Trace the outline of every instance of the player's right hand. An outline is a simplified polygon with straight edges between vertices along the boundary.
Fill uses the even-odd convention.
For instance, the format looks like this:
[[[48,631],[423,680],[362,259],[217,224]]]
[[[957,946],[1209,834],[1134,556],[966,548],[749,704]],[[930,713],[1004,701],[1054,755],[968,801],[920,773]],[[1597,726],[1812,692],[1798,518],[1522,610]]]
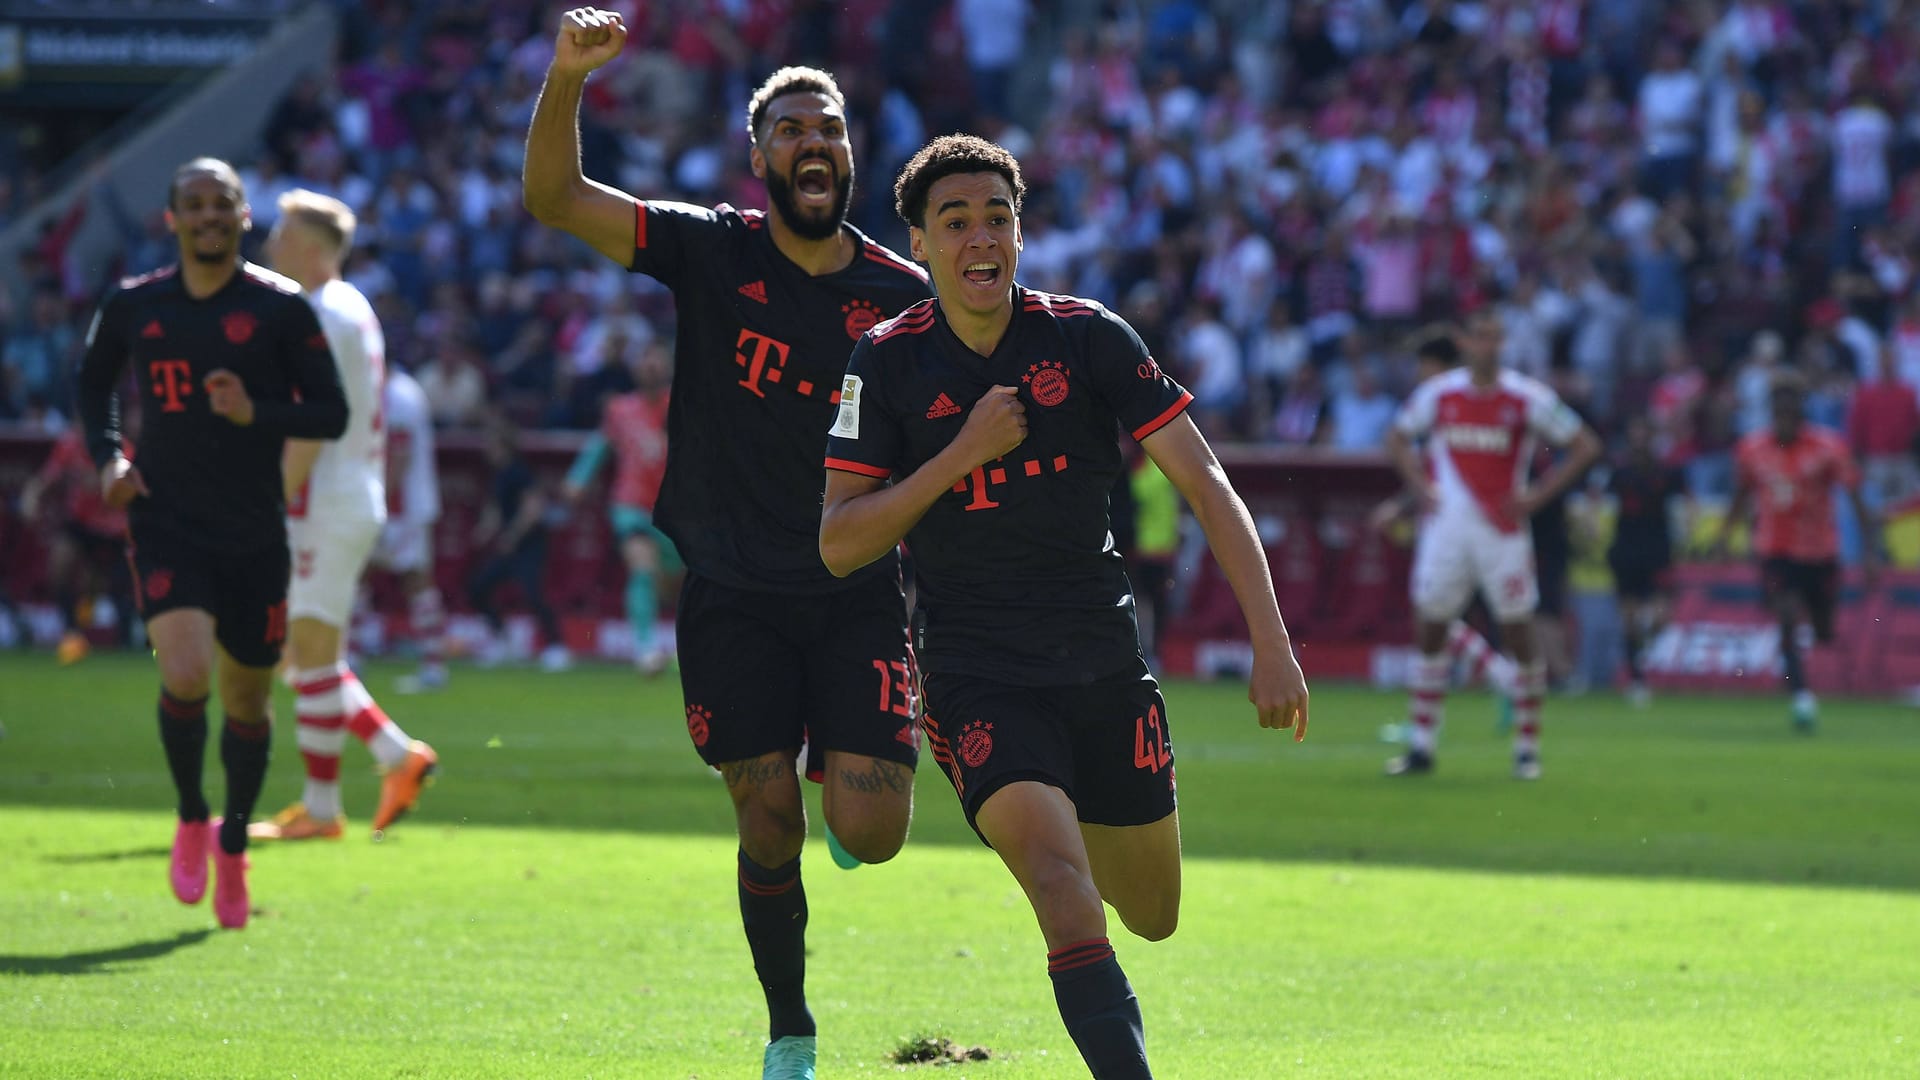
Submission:
[[[628,34],[621,15],[612,11],[590,7],[582,7],[567,11],[562,17],[556,40],[552,68],[557,73],[582,77],[606,63],[622,51]]]
[[[102,497],[107,506],[112,509],[121,509],[131,503],[136,496],[150,497],[150,493],[138,469],[125,457],[117,456],[103,468],[100,474]]]
[[[1003,456],[1021,444],[1028,435],[1024,404],[1019,400],[1019,387],[994,385],[974,405],[954,442],[971,468]]]

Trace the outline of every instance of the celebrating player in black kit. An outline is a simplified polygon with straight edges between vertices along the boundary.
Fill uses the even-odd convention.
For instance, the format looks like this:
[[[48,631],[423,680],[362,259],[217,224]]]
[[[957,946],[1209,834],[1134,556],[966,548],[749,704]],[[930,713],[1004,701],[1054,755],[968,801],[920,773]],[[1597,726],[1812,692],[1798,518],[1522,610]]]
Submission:
[[[848,351],[867,328],[930,293],[923,271],[844,223],[854,173],[843,98],[830,74],[805,67],[775,71],[749,101],[750,167],[766,181],[771,209],[763,213],[638,199],[585,178],[580,171],[577,111],[586,77],[622,49],[627,31],[615,13],[580,7],[565,14],[529,135],[524,174],[524,202],[538,220],[571,233],[631,270],[651,275],[675,291],[678,320],[666,473],[654,516],[689,566],[676,623],[688,732],[703,759],[721,770],[735,808],[739,837],[738,896],[744,927],[771,1016],[764,1077],[812,1077],[816,1029],[804,996],[806,901],[798,861],[807,826],[793,757],[807,739],[810,774],[824,765],[823,807],[830,830],[852,859],[878,863],[894,856],[906,838],[917,749],[914,689],[898,563],[891,553],[845,581],[828,574],[818,558],[821,436],[833,422]]]
[[[997,851],[1030,898],[1049,951],[1049,969],[1062,1019],[1096,1078],[1148,1077],[1140,1010],[1109,943],[1103,900],[1142,938],[1165,939],[1178,923],[1180,864],[1172,748],[1164,700],[1140,653],[1131,589],[1109,528],[1107,495],[1122,467],[1118,433],[1134,436],[1192,506],[1239,601],[1255,646],[1250,695],[1262,726],[1306,732],[1308,698],[1251,518],[1185,410],[1192,397],[1161,371],[1131,327],[1096,302],[1026,290],[1013,280],[1022,243],[1018,216],[1024,188],[1017,163],[1004,149],[970,135],[937,138],[907,164],[896,185],[896,209],[911,228],[912,255],[930,268],[937,295],[866,333],[850,360],[829,445],[819,553],[834,574],[851,575],[908,539],[916,564],[915,646],[925,679],[925,731],[976,832]]]
[[[285,637],[289,560],[281,466],[285,438],[332,439],[343,433],[349,413],[337,369],[316,316],[293,281],[241,260],[239,243],[251,220],[239,177],[224,161],[200,157],[175,170],[166,217],[179,245],[180,263],[121,283],[95,314],[78,378],[78,409],[108,504],[129,507],[130,556],[139,601],[161,674],[159,733],[178,793],[178,822],[169,870],[175,896],[191,905],[206,893],[212,822],[202,789],[207,697],[216,675],[225,719],[219,751],[228,782],[225,810],[213,853],[215,914],[222,927],[243,928],[249,915],[245,855],[248,827],[268,762],[271,678]],[[116,383],[131,362],[143,428],[137,466],[122,454]]]

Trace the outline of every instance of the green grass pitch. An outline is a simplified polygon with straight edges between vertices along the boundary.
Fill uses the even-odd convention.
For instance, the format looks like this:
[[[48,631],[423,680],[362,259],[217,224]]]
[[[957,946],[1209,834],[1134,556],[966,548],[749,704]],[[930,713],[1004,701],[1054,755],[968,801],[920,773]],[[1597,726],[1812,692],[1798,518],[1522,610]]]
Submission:
[[[1890,704],[1827,702],[1818,736],[1795,738],[1777,698],[1667,698],[1638,713],[1607,697],[1548,701],[1542,783],[1514,783],[1485,697],[1455,696],[1436,776],[1384,780],[1378,729],[1404,710],[1399,695],[1320,687],[1308,743],[1256,728],[1239,686],[1179,682],[1168,686],[1188,862],[1182,929],[1163,944],[1112,935],[1142,1002],[1155,1073],[1162,1078],[1375,1077],[1920,1077],[1920,713]],[[409,699],[390,693],[394,667],[372,666],[366,679],[399,722],[440,749],[443,779],[382,845],[365,835],[376,789],[363,748],[347,746],[348,840],[254,849],[254,920],[243,933],[217,932],[208,906],[182,907],[164,884],[172,794],[154,732],[151,662],[103,655],[63,670],[43,655],[0,656],[0,1077],[756,1078],[765,1017],[736,915],[730,807],[687,743],[676,685],[609,668],[561,674],[459,671],[449,692]],[[1013,880],[965,828],[946,780],[923,760],[912,840],[894,863],[843,873],[809,845],[810,998],[821,1028],[820,1077],[934,1075],[1022,1080],[1086,1075],[1055,1014],[1037,927]],[[989,1048],[992,1060],[953,1066],[893,1066],[892,1049],[925,1034]],[[301,775],[285,693],[264,812],[296,798]],[[209,793],[218,807],[220,770],[209,752]]]

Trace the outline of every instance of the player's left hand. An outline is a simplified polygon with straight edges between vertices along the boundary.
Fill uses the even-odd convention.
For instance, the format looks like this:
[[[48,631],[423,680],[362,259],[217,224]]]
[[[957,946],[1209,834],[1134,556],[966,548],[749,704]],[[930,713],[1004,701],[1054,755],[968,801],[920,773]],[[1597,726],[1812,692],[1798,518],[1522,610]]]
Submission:
[[[1261,727],[1275,729],[1293,728],[1296,743],[1305,739],[1308,725],[1309,694],[1303,672],[1290,646],[1279,650],[1256,648],[1249,690],[1249,700],[1255,705]]]
[[[220,369],[208,374],[204,381],[211,411],[226,418],[237,426],[246,426],[251,423],[254,416],[253,403],[238,375],[226,369]]]

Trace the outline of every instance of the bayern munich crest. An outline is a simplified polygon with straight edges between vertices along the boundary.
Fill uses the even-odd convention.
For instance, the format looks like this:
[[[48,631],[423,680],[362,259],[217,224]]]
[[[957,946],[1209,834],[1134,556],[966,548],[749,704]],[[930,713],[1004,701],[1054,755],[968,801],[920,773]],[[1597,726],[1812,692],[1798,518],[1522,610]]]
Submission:
[[[711,711],[697,704],[691,704],[686,707],[686,712],[688,731],[696,747],[704,747],[708,741],[710,734]]]
[[[1022,381],[1027,384],[1035,402],[1046,407],[1057,406],[1066,400],[1069,391],[1068,376],[1062,361],[1045,361],[1030,366],[1028,374],[1022,377]]]
[[[222,327],[227,340],[234,345],[242,345],[248,342],[255,332],[257,321],[249,311],[234,311],[222,317]]]
[[[850,339],[856,340],[880,321],[881,317],[880,309],[874,304],[865,300],[856,299],[841,307],[845,317],[844,328]]]
[[[964,726],[959,743],[959,753],[963,762],[970,768],[977,768],[984,764],[992,753],[993,741],[991,734],[993,723],[977,720]]]

